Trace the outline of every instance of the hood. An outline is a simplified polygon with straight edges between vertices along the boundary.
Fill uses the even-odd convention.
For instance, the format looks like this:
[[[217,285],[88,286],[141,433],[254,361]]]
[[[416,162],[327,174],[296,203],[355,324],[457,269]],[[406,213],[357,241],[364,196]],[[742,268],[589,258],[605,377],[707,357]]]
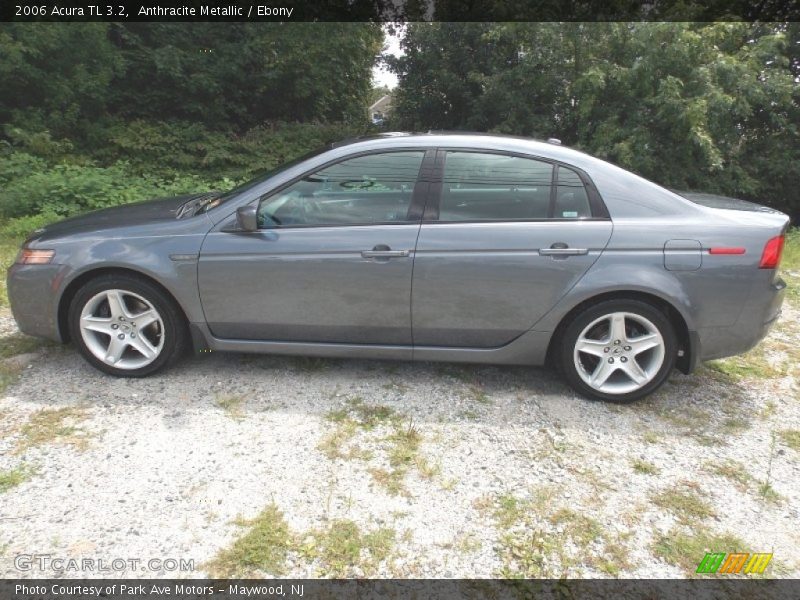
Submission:
[[[42,239],[49,239],[65,235],[84,233],[95,231],[150,224],[175,220],[177,209],[186,202],[206,195],[207,193],[201,194],[189,194],[175,197],[154,199],[101,209],[53,223],[34,232],[34,237]]]

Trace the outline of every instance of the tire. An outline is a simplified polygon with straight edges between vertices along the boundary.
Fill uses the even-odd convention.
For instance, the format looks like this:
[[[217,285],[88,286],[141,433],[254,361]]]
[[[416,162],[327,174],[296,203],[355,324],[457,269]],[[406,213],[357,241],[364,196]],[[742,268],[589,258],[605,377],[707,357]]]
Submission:
[[[676,363],[678,344],[674,328],[665,314],[657,308],[643,300],[607,300],[582,311],[569,322],[560,337],[556,363],[562,375],[573,389],[587,398],[621,403],[632,402],[653,392],[664,383]]]
[[[172,298],[154,284],[142,278],[121,274],[117,275],[103,275],[89,281],[78,290],[71,303],[68,314],[68,322],[71,338],[83,356],[92,366],[105,373],[120,377],[143,377],[154,373],[177,360],[187,349],[188,335],[185,317]]]

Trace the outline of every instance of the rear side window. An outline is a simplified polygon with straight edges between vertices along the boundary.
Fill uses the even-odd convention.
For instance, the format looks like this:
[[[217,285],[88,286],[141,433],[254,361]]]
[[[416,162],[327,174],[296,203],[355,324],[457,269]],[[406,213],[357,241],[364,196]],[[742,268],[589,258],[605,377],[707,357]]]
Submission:
[[[551,218],[566,219],[591,217],[591,209],[587,192],[579,175],[574,170],[535,159],[492,153],[447,151],[444,168],[439,213],[439,221],[478,221],[493,220],[502,221],[546,219]]]
[[[588,194],[580,177],[574,170],[562,166],[558,166],[556,195],[553,216],[555,218],[580,218],[591,217],[591,211]]]
[[[454,151],[447,153],[443,176],[439,221],[504,220],[544,219],[548,217],[553,173],[553,165],[542,161],[499,154]]]

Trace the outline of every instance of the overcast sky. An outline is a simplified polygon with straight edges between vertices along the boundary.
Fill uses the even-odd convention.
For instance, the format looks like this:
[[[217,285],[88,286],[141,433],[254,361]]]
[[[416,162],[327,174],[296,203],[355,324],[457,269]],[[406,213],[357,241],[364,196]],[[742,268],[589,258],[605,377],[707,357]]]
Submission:
[[[397,77],[393,74],[386,71],[378,66],[376,66],[373,70],[374,85],[378,87],[385,85],[391,89],[397,85]],[[384,44],[388,45],[387,53],[394,55],[402,55],[402,54],[399,44],[399,37],[395,36],[390,36],[384,28]]]

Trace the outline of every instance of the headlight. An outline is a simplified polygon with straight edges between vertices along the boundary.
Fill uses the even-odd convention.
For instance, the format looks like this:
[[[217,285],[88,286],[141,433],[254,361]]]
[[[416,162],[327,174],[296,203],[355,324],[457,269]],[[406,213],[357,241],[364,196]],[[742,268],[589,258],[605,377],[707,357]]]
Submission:
[[[55,255],[55,250],[47,250],[23,248],[18,255],[15,262],[18,264],[49,264],[53,259]]]

